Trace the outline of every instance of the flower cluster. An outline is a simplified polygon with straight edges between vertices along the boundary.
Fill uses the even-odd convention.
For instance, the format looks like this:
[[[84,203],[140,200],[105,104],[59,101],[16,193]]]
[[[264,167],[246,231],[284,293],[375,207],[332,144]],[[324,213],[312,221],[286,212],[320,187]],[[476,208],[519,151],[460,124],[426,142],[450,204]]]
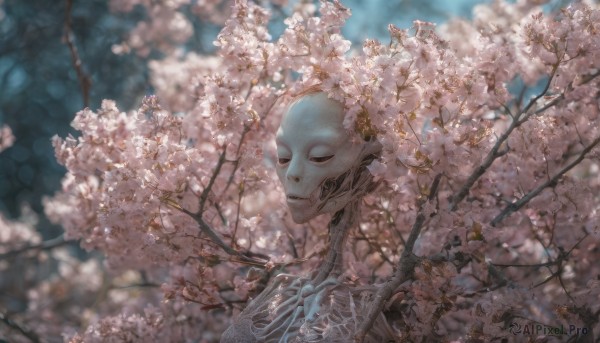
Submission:
[[[394,288],[383,307],[399,337],[406,340],[489,340],[507,338],[512,321],[565,323],[600,331],[598,319],[600,238],[600,101],[600,10],[597,5],[578,2],[556,13],[546,14],[532,1],[496,2],[475,8],[473,21],[453,21],[438,31],[433,23],[415,21],[411,31],[389,26],[390,44],[367,39],[360,50],[353,50],[340,31],[351,12],[338,1],[322,1],[320,7],[302,3],[284,23],[288,26],[276,41],[268,34],[269,11],[251,2],[236,1],[216,41],[217,57],[180,52],[150,65],[158,96],[147,97],[139,109],[125,114],[107,99],[96,113],[88,109],[79,112],[72,124],[81,136],[54,139],[57,158],[68,170],[61,193],[45,201],[47,216],[64,227],[67,238],[80,240],[84,248],[101,250],[110,272],[136,271],[160,286],[166,303],[145,309],[138,303],[119,313],[110,313],[74,337],[73,341],[118,341],[160,337],[160,341],[215,341],[230,317],[240,311],[247,300],[263,288],[275,271],[309,273],[327,249],[326,218],[320,217],[301,225],[293,224],[285,208],[281,187],[274,176],[273,138],[288,96],[315,84],[346,107],[345,127],[356,133],[356,139],[376,139],[383,147],[379,158],[367,167],[382,186],[364,199],[360,219],[346,247],[346,279],[355,284],[389,284],[390,275],[408,271],[401,286]],[[189,38],[191,27],[176,13],[190,1],[129,1],[122,11],[138,3],[149,8],[168,8],[170,12],[148,12],[153,23],[165,30],[135,29],[132,37],[144,42],[178,44]],[[221,2],[199,1],[195,6],[217,6]]]

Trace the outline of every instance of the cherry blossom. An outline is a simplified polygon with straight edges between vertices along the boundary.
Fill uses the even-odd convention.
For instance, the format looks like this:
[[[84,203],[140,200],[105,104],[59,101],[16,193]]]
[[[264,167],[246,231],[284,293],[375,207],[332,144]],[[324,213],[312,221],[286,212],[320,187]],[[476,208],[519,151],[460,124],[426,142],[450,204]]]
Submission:
[[[0,152],[8,148],[13,145],[15,138],[9,126],[3,125],[0,129]]]
[[[29,291],[31,314],[22,318],[25,322],[48,321],[61,285],[80,299],[106,288],[111,290],[97,309],[85,301],[64,313],[85,312],[86,322],[54,322],[37,330],[40,335],[63,333],[67,341],[217,341],[227,326],[278,274],[305,276],[320,265],[329,252],[328,214],[297,225],[291,217],[275,169],[274,135],[289,101],[307,88],[317,87],[345,107],[344,127],[358,140],[377,140],[382,151],[367,168],[381,185],[362,200],[360,214],[344,245],[345,265],[339,280],[352,289],[375,289],[356,335],[359,342],[383,312],[399,341],[489,341],[515,338],[509,327],[542,324],[584,327],[596,336],[600,331],[599,310],[600,195],[600,10],[597,3],[579,1],[555,12],[544,12],[539,1],[497,1],[476,7],[471,21],[457,19],[441,26],[417,20],[408,31],[389,25],[389,44],[368,38],[361,47],[353,46],[340,30],[352,12],[339,1],[321,1],[319,7],[301,2],[284,22],[286,30],[275,40],[269,31],[270,10],[250,1],[234,1],[221,18],[224,26],[214,43],[216,56],[176,49],[194,33],[182,10],[190,5],[196,15],[226,5],[219,1],[145,1],[110,2],[115,11],[129,11],[138,4],[147,8],[149,21],[136,26],[125,45],[144,55],[157,47],[168,57],[150,62],[151,81],[158,95],[146,97],[138,109],[125,112],[106,99],[98,110],[84,109],[71,122],[78,135],[52,139],[58,161],[68,170],[59,193],[44,200],[46,215],[65,229],[64,237],[103,257],[79,264],[58,251],[60,276]],[[41,242],[31,229],[0,217],[0,242],[36,244]],[[12,142],[9,129],[1,129],[0,148]],[[145,289],[139,292],[126,289],[132,285]]]

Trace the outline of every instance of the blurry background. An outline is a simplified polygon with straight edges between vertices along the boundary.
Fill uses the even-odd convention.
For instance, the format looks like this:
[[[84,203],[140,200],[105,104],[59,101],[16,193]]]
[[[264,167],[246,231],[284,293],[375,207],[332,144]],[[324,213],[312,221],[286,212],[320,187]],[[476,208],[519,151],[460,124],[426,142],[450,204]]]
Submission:
[[[64,137],[69,134],[77,135],[69,125],[76,112],[85,107],[76,71],[73,65],[69,49],[63,38],[67,13],[67,4],[71,3],[71,27],[75,44],[83,64],[82,69],[92,79],[88,106],[95,110],[103,99],[114,99],[122,110],[135,109],[144,95],[153,93],[149,80],[148,61],[164,57],[159,50],[153,49],[145,57],[135,53],[115,54],[112,48],[126,39],[128,32],[148,17],[145,8],[138,5],[128,12],[111,11],[110,0],[0,0],[0,126],[7,123],[12,129],[17,141],[12,147],[0,154],[0,211],[8,218],[18,218],[24,205],[30,206],[37,213],[41,215],[39,228],[45,240],[60,235],[60,228],[54,227],[44,219],[41,198],[60,190],[60,181],[65,171],[55,160],[50,140],[55,134]],[[344,28],[345,36],[359,46],[363,38],[377,38],[387,42],[387,26],[391,22],[402,28],[410,28],[414,19],[441,23],[454,16],[469,17],[473,6],[480,1],[475,0],[431,1],[405,0],[347,0],[341,2],[351,9],[353,14]],[[183,11],[194,27],[194,34],[182,48],[202,54],[211,53],[214,49],[212,43],[220,29],[220,25],[203,20],[190,9],[196,1],[192,0],[189,11]],[[290,6],[273,8],[272,32],[275,39],[284,30],[283,18],[289,14],[295,1],[290,1]],[[219,10],[226,11],[227,0]],[[113,9],[118,2],[123,0],[113,0]]]
[[[66,12],[66,1],[28,0],[0,0],[0,124],[8,124],[16,137],[15,144],[0,155],[0,211],[10,218],[19,216],[22,205],[29,204],[37,214],[42,212],[41,197],[53,193],[60,188],[60,181],[65,171],[55,160],[50,138],[57,134],[63,137],[73,131],[69,125],[76,112],[84,107],[80,89],[68,47],[62,41]],[[139,11],[119,16],[110,14],[105,0],[75,1],[72,11],[72,27],[84,67],[91,77],[90,107],[97,108],[103,98],[113,98],[126,108],[132,108],[146,89],[146,68],[136,55],[120,56],[111,53],[111,45],[119,42],[128,30],[135,25],[136,19],[144,15]],[[51,228],[44,222],[40,226],[46,228],[41,232],[46,238],[57,235],[57,228]]]

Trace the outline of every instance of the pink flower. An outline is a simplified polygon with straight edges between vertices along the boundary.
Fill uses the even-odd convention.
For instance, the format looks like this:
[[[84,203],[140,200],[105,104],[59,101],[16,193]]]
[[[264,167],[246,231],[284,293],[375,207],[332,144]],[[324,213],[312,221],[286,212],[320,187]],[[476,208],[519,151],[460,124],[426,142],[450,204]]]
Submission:
[[[3,125],[5,126],[0,127],[0,152],[1,152],[6,149],[13,145],[15,138],[12,133],[11,129],[7,125]]]

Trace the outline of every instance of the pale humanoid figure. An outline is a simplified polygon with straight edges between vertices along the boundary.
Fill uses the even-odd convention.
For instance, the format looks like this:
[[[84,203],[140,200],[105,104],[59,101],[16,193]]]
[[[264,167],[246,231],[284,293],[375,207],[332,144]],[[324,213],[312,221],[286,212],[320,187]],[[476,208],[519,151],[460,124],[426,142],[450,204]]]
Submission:
[[[259,296],[251,301],[238,318],[223,334],[221,343],[240,342],[352,342],[355,333],[367,312],[368,301],[374,290],[367,287],[358,288],[347,285],[339,280],[343,264],[343,247],[348,230],[353,226],[358,215],[360,201],[365,194],[373,190],[376,185],[366,167],[376,158],[382,146],[373,139],[366,140],[343,128],[344,111],[343,106],[315,88],[296,98],[287,108],[276,136],[277,150],[277,173],[285,191],[287,203],[294,221],[298,223],[304,223],[317,216],[328,213],[333,214],[329,226],[329,250],[327,256],[315,273],[304,277],[285,274],[279,274]],[[392,334],[382,313],[366,337],[365,342],[384,342],[393,341]]]

